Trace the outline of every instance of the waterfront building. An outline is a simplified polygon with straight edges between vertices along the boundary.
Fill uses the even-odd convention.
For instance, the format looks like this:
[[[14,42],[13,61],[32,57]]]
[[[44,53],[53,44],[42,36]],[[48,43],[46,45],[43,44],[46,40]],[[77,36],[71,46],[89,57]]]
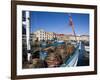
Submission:
[[[37,37],[39,41],[43,40],[47,41],[45,40],[51,40],[55,38],[56,36],[54,32],[47,32],[42,29],[40,29],[35,32],[33,33],[36,35],[36,39]]]
[[[72,41],[76,41],[77,38],[77,41],[80,41],[80,36],[77,35],[75,40],[75,36],[73,35],[66,35],[68,36],[68,40]]]
[[[48,32],[42,29],[37,30],[35,33],[34,31],[34,36],[35,38],[33,39],[37,39],[39,41],[46,40],[44,41],[48,40],[52,40],[57,39],[55,40],[62,41],[60,40],[65,41],[76,41],[77,38],[77,41],[81,41],[79,40],[85,41],[89,41],[89,36],[87,35],[82,35],[80,36],[76,35],[76,40],[74,35],[63,34],[59,34],[52,32]]]
[[[81,35],[80,38],[81,41],[89,41],[89,35]]]
[[[46,40],[47,39],[46,34],[46,32],[42,29],[40,29],[35,32],[34,33],[36,36],[37,40],[41,41],[42,40]]]
[[[62,40],[64,35],[65,34],[56,34],[57,38],[58,41]]]

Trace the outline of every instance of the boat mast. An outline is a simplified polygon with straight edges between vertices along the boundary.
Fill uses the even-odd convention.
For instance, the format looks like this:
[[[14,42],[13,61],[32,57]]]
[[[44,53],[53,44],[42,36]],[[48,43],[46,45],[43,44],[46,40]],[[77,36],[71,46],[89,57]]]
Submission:
[[[74,25],[72,25],[72,30],[74,34],[75,38],[76,42],[77,41],[76,34],[74,29]]]
[[[72,28],[73,34],[74,32],[75,40],[77,41],[76,35],[73,22],[71,14],[69,14],[69,24]]]
[[[30,49],[31,51],[30,42],[30,12],[28,11],[26,11],[26,37],[27,49],[27,60],[30,61],[31,57],[31,56]]]

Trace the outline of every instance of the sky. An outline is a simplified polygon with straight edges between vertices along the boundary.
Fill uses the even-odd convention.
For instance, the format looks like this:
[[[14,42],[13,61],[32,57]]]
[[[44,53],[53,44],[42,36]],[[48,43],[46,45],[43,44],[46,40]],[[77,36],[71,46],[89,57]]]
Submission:
[[[60,34],[73,34],[72,29],[72,28],[69,24],[69,13],[53,12],[44,12],[30,11],[30,20],[31,32],[34,32],[39,29],[43,29],[48,32],[54,32]],[[74,30],[75,28],[76,35],[89,35],[89,14],[75,13],[70,13],[71,14],[74,25]]]

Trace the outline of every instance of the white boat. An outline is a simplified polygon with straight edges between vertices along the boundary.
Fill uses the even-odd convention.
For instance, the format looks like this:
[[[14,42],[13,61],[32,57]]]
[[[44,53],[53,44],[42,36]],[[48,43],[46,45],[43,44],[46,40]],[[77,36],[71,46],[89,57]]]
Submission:
[[[89,48],[90,50],[89,46],[85,46],[85,51],[89,52]]]

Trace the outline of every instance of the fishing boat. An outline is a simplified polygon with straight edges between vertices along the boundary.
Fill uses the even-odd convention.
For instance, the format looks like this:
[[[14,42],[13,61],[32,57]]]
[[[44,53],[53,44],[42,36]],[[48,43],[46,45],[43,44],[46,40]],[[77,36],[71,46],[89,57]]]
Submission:
[[[78,59],[79,55],[79,51],[81,46],[81,43],[78,43],[76,37],[76,36],[73,25],[71,22],[72,29],[75,37],[76,42],[72,43],[74,42],[71,43],[69,43],[75,47],[74,49],[71,49],[72,47],[70,47],[70,51],[71,50],[72,50],[72,52],[66,56],[65,60],[63,62],[60,66],[61,67],[72,67],[77,66]],[[41,57],[38,57],[42,60],[46,59],[45,58],[48,54],[49,53],[45,52],[45,50],[50,48],[53,47],[54,48],[65,44],[65,42],[63,41],[57,41],[57,42],[49,44],[47,44],[44,42],[43,41],[41,45],[40,43],[40,47],[43,48],[43,52],[41,48],[39,55]],[[27,60],[30,61],[31,60],[30,57],[32,56],[31,53],[32,52],[28,52],[31,50],[30,43],[30,31],[29,18],[29,11],[26,11],[26,24],[27,22],[26,27],[26,35],[27,49]],[[70,18],[72,21],[71,17]]]

